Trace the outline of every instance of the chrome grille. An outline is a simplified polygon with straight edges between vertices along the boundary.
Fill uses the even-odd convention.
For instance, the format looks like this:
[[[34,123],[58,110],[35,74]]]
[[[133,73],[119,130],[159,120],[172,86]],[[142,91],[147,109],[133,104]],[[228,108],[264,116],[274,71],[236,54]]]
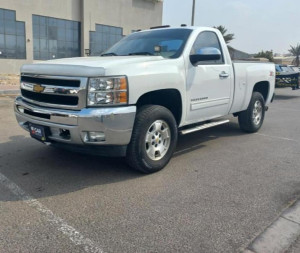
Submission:
[[[32,83],[36,84],[40,84],[56,86],[75,87],[80,87],[80,80],[76,80],[60,79],[54,79],[39,77],[25,76],[21,76],[21,82]]]
[[[73,109],[81,109],[85,107],[86,103],[86,87],[88,78],[75,77],[55,76],[32,75],[22,74],[21,77],[21,94],[24,99],[31,103],[36,104],[43,106],[56,108]]]

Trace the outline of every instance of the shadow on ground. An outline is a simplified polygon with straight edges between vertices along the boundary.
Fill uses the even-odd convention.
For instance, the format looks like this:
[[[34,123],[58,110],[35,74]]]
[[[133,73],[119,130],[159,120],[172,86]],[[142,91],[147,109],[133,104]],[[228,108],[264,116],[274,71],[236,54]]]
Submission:
[[[275,97],[275,101],[278,100],[287,100],[296,99],[300,99],[300,96],[293,95],[276,95]],[[300,95],[300,93],[298,94]]]
[[[0,172],[22,188],[27,192],[36,198],[58,195],[72,192],[96,185],[112,184],[128,180],[132,180],[153,175],[144,175],[128,167],[124,158],[107,158],[75,153],[46,146],[28,137],[20,136],[11,136],[9,142],[4,143],[0,143]],[[184,136],[179,137],[178,145],[175,156],[181,156],[186,153],[201,149],[209,145],[209,141],[223,137],[238,136],[243,135],[236,123],[229,123],[229,124],[221,126]],[[0,194],[0,201],[12,201],[12,199],[8,199]],[[172,166],[172,162],[167,166]],[[164,171],[159,173],[165,173]]]

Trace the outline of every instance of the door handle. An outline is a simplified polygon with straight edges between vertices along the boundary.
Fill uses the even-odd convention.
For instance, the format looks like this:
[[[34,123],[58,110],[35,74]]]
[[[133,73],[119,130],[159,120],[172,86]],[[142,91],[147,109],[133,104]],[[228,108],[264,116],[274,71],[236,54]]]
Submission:
[[[220,73],[219,76],[221,78],[228,78],[229,76],[229,74],[224,71]]]

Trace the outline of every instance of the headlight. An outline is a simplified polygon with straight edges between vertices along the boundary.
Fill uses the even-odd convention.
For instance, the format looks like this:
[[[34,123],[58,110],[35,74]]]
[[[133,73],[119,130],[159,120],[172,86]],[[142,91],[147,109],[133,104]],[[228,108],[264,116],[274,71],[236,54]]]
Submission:
[[[128,88],[127,79],[124,75],[120,77],[104,77],[90,78],[89,81],[88,89],[87,102],[88,106],[108,105],[113,104],[128,104]]]

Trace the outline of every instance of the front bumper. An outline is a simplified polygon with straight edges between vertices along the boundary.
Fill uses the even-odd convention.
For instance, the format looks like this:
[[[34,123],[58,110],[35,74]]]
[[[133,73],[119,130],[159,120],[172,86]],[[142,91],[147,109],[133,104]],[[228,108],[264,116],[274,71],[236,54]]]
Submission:
[[[72,144],[76,146],[86,145],[91,146],[124,146],[128,145],[130,141],[136,113],[136,106],[101,108],[86,108],[78,111],[48,108],[37,106],[27,102],[21,97],[16,97],[14,109],[17,120],[20,126],[29,132],[29,128],[28,124],[31,123],[47,127],[50,129],[49,142],[64,144]],[[88,132],[102,132],[105,136],[104,140],[96,142],[89,141],[87,137]],[[68,136],[61,133],[69,132]]]

